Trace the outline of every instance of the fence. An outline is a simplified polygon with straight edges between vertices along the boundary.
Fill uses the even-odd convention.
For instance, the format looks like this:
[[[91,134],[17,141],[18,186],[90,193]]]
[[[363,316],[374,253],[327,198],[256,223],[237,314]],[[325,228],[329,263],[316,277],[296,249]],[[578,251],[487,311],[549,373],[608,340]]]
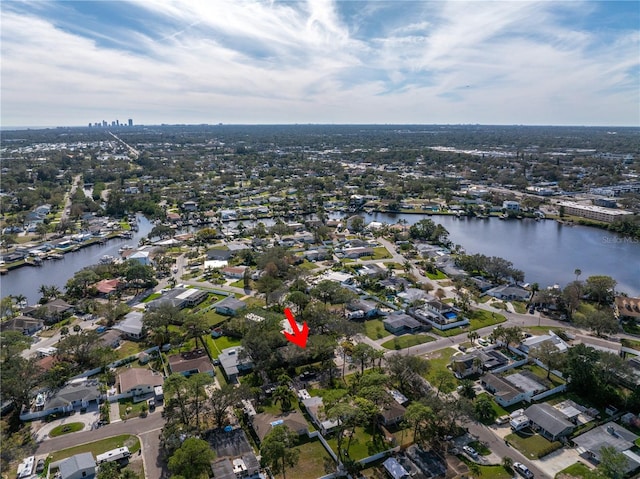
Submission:
[[[562,392],[566,390],[566,384],[561,384],[563,385],[557,386],[558,387],[543,392],[530,398],[530,402],[533,401],[537,401],[557,393]]]
[[[309,438],[318,438],[323,446],[334,461],[338,462],[338,457],[329,445],[324,438],[319,432],[320,431],[314,431],[308,433]]]

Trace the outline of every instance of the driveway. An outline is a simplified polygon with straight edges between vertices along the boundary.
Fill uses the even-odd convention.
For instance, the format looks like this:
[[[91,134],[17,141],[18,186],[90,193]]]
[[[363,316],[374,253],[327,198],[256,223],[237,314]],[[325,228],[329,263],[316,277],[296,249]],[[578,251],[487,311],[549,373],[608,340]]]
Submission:
[[[73,415],[45,423],[41,422],[33,424],[41,424],[41,426],[34,434],[36,442],[40,443],[46,440],[51,440],[49,434],[54,428],[64,424],[83,423],[84,427],[81,431],[90,431],[95,423],[99,420],[100,415],[98,406],[94,404],[84,413],[77,412]]]

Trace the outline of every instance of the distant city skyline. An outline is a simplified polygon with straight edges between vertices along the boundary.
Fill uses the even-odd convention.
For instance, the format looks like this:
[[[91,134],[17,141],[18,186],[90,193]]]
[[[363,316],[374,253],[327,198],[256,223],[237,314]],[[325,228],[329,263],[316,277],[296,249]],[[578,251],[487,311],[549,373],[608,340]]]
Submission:
[[[1,127],[80,126],[121,118],[120,127],[133,117],[136,124],[294,124],[490,124],[620,126],[640,126],[640,7],[637,1],[508,2],[346,1],[278,2],[274,1],[101,1],[2,2],[0,6],[1,32]]]

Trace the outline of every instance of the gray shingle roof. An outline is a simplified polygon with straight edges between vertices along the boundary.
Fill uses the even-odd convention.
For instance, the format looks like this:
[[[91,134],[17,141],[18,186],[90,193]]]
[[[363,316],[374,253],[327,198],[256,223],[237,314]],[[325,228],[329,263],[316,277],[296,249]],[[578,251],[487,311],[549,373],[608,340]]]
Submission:
[[[524,413],[532,422],[552,435],[556,436],[569,428],[573,429],[574,425],[564,418],[564,416],[560,411],[545,403],[535,404],[526,409]]]

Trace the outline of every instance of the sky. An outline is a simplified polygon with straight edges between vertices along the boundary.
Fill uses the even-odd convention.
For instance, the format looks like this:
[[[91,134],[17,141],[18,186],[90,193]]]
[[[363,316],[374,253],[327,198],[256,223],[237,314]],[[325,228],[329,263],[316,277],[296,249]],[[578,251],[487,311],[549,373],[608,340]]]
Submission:
[[[135,124],[184,123],[281,124],[304,123],[349,124],[496,124],[640,126],[640,1],[587,1],[496,2],[486,1],[262,1],[242,0],[24,1],[4,0],[0,3],[1,37],[0,88],[0,126],[84,126],[90,122],[134,119]]]

